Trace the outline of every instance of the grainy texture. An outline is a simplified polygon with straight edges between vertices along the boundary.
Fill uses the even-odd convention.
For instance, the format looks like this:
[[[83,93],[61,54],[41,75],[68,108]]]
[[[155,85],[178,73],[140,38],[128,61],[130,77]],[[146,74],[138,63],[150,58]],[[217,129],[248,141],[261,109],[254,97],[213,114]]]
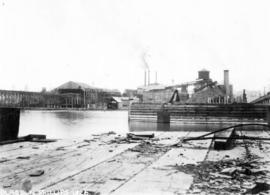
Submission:
[[[245,186],[249,184],[255,185],[257,180],[262,177],[267,183],[269,179],[269,172],[265,171],[263,177],[254,176],[247,178],[233,180],[233,176],[220,173],[226,171],[230,173],[235,172],[230,165],[238,165],[238,171],[244,171],[242,164],[246,160],[256,160],[256,165],[259,170],[269,170],[269,142],[265,141],[237,141],[236,146],[230,150],[218,151],[211,149],[212,141],[210,140],[191,141],[183,143],[182,139],[186,137],[193,137],[205,134],[205,132],[155,132],[155,138],[140,137],[128,138],[123,135],[117,135],[112,132],[110,133],[90,136],[86,139],[66,140],[61,140],[51,143],[44,143],[24,142],[1,146],[0,169],[0,185],[3,190],[21,190],[25,189],[50,191],[69,190],[87,191],[92,193],[113,194],[131,194],[135,193],[144,194],[171,194],[178,193],[182,194],[189,193],[212,193],[215,191],[223,193],[237,192],[241,193],[248,190]],[[266,132],[248,132],[244,135],[265,137],[270,135]],[[223,182],[225,187],[221,190],[218,185],[225,177],[227,182]],[[235,181],[237,184],[231,189],[227,187]],[[260,184],[259,182],[258,186],[262,185],[267,187],[268,184]],[[242,172],[237,173],[239,177]],[[238,185],[239,181],[243,181]]]

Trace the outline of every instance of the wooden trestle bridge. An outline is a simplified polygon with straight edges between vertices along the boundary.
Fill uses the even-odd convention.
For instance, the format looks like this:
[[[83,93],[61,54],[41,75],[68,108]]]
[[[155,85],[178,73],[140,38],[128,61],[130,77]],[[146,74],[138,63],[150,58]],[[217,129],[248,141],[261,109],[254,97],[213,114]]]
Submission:
[[[38,92],[17,91],[5,90],[0,90],[0,107],[15,107],[19,108],[32,107],[37,107],[56,108],[61,107],[65,105],[71,101],[74,101],[74,105],[76,103],[75,100],[77,99],[63,94],[46,93]]]

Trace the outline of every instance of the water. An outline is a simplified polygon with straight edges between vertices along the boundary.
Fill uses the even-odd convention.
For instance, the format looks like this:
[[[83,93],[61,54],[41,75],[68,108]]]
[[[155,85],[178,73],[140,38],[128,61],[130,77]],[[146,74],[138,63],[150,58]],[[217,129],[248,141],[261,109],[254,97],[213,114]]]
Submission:
[[[47,135],[47,138],[71,138],[86,137],[91,134],[112,131],[123,133],[128,131],[128,111],[21,111],[20,121],[19,136],[22,136],[30,134],[43,134]]]
[[[43,134],[47,135],[47,138],[72,138],[87,137],[91,134],[103,133],[110,131],[114,131],[118,133],[126,133],[130,131],[211,131],[216,130],[220,128],[231,126],[231,124],[178,124],[174,123],[168,124],[164,124],[152,122],[128,122],[128,111],[21,111],[19,136],[22,136],[30,134]]]

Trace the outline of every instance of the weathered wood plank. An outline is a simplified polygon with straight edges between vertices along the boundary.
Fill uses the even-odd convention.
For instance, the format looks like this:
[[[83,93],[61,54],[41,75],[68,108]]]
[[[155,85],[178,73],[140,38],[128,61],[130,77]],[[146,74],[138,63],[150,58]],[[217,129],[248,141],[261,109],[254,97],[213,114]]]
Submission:
[[[11,151],[16,150],[21,150],[23,146],[25,148],[26,148],[38,145],[39,144],[41,145],[42,143],[38,143],[38,144],[34,142],[17,142],[19,143],[15,143],[3,145],[0,146],[0,154],[2,154],[2,153]]]
[[[101,162],[114,156],[115,155],[124,151],[131,147],[133,147],[137,144],[123,144],[119,145],[114,144],[110,145],[105,145],[101,147],[89,149],[86,150],[82,148],[79,152],[67,154],[60,156],[56,159],[45,159],[37,162],[37,164],[30,164],[27,166],[25,166],[21,169],[26,169],[23,172],[15,173],[0,179],[0,183],[7,184],[11,185],[11,189],[21,189],[22,182],[26,179],[30,179],[32,182],[34,190],[39,190],[45,187],[49,186],[62,180],[73,175],[75,175]],[[32,171],[41,169],[44,170],[45,174],[39,177],[30,177],[29,175]]]
[[[74,148],[79,147],[80,143],[81,145],[89,143],[84,141],[91,140],[91,143],[95,143],[97,140],[102,143],[110,140],[114,138],[116,135],[106,135],[108,134],[101,135],[103,134],[96,136],[90,136],[86,139],[82,138],[74,139],[62,139],[58,140],[55,142],[48,143],[30,142],[24,142],[13,144],[11,144],[11,148],[8,152],[7,148],[9,148],[9,145],[4,145],[5,149],[1,154],[2,159],[3,158],[14,159],[19,156],[28,155],[26,156],[36,155],[40,153],[44,153],[44,151],[54,150],[59,147],[64,148],[62,149]],[[1,146],[0,146],[1,149],[3,147]]]
[[[86,190],[99,192],[107,194],[113,191],[124,184],[129,180],[138,174],[139,174],[147,167],[157,160],[169,150],[171,145],[178,143],[180,139],[189,134],[189,132],[173,132],[169,133],[164,133],[155,138],[159,139],[155,143],[159,145],[153,145],[145,146],[145,151],[139,152],[136,148],[135,150],[127,151],[101,164],[78,175],[49,188],[49,190],[66,189],[71,188],[77,190]]]
[[[73,177],[59,183],[46,189],[47,190],[71,189],[76,190],[84,190],[95,191],[107,194],[117,188],[135,175],[139,173],[154,162],[170,149],[168,146],[172,145],[178,142],[181,138],[190,133],[186,132],[175,132],[171,133],[163,133],[154,137],[157,139],[154,143],[147,144],[140,148],[135,148],[124,152],[100,164]]]
[[[205,140],[200,142],[194,142],[193,147],[187,147],[175,148],[171,150],[156,162],[154,163],[122,186],[115,190],[113,194],[173,194],[171,193],[180,194],[184,194],[188,189],[192,183],[193,177],[184,173],[176,171],[174,167],[175,165],[194,164],[204,160],[207,154],[211,141],[209,140]],[[200,147],[200,150],[195,148]]]
[[[18,157],[24,157],[24,160],[23,158],[17,159],[18,158],[13,159],[9,159],[8,158],[6,162],[1,163],[0,172],[0,178],[8,177],[11,174],[16,173],[20,173],[31,169],[49,164],[53,162],[61,161],[64,158],[69,158],[69,157],[84,151],[97,148],[98,144],[92,143],[94,144],[88,144],[86,145],[79,141],[77,146],[76,144],[60,147],[54,147],[47,150],[42,150],[38,149],[36,153],[32,153],[29,155],[26,150],[25,153],[18,154]],[[80,145],[86,147],[82,149],[79,149]]]
[[[41,152],[44,152],[50,150],[54,150],[58,147],[67,147],[65,148],[72,147],[77,147],[75,146],[79,144],[84,142],[83,141],[71,140],[57,140],[59,141],[49,143],[45,143],[31,142],[33,144],[29,144],[29,142],[20,142],[22,143],[17,143],[17,148],[13,150],[7,151],[2,152],[1,155],[2,158],[12,159],[16,159],[19,156],[25,156],[25,155],[29,156],[33,155],[38,154]]]
[[[244,158],[246,155],[246,151],[244,147],[243,146],[243,140],[236,140],[236,147],[235,147],[230,150],[210,150],[209,155],[208,153],[207,160],[210,161],[214,161],[227,160],[240,158]]]

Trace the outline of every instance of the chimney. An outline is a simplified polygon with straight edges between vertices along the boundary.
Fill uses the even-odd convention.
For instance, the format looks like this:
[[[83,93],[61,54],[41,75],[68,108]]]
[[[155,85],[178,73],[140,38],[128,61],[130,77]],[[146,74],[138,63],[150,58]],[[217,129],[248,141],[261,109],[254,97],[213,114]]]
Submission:
[[[150,85],[150,70],[148,68],[148,85]]]
[[[155,78],[155,82],[157,85],[157,72],[156,70]]]
[[[147,71],[145,69],[144,74],[144,86],[148,85],[147,84]]]
[[[230,92],[229,79],[229,70],[224,70],[224,82],[225,92],[227,97],[230,96]]]

